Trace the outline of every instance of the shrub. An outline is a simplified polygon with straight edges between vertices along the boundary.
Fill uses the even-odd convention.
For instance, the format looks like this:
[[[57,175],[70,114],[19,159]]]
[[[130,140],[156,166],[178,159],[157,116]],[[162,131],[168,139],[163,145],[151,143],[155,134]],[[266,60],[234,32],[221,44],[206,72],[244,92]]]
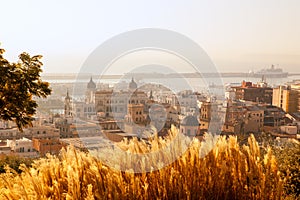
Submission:
[[[20,173],[22,172],[19,168],[21,164],[25,164],[27,166],[31,166],[31,163],[34,161],[30,158],[26,158],[15,156],[5,156],[0,158],[0,173],[5,173],[5,170],[6,166],[7,166],[12,169],[18,173]]]
[[[295,140],[289,139],[287,140],[281,141],[279,145],[274,145],[272,148],[275,156],[278,161],[278,165],[279,169],[282,173],[282,177],[286,178],[287,179],[284,186],[286,193],[290,195],[294,195],[299,198],[300,198],[300,143]]]

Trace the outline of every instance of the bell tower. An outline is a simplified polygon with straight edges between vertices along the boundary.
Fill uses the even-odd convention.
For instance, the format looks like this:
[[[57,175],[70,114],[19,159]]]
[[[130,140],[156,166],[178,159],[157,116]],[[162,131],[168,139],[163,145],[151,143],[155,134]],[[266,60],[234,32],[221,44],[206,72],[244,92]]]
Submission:
[[[67,91],[67,95],[66,95],[64,103],[65,105],[64,113],[65,117],[71,117],[72,115],[71,99],[71,97],[69,95],[68,89]]]

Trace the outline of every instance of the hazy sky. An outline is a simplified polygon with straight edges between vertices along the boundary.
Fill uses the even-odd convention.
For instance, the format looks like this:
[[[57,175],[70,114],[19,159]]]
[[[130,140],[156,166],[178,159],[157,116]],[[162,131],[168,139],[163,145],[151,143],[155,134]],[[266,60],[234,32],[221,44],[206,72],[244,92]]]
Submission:
[[[74,73],[78,72],[81,66],[89,54],[104,41],[115,35],[131,30],[141,28],[160,28],[172,30],[183,34],[197,42],[208,54],[216,64],[220,71],[242,71],[257,70],[261,68],[268,67],[272,64],[281,66],[285,71],[294,72],[300,72],[300,0],[251,0],[247,1],[233,0],[205,1],[197,0],[193,1],[171,0],[136,0],[102,1],[98,0],[92,1],[88,0],[82,1],[51,0],[46,1],[28,0],[24,1],[8,0],[1,0],[1,16],[0,37],[1,47],[6,49],[6,57],[11,60],[16,60],[18,54],[24,51],[34,54],[43,54],[44,72],[53,73],[67,72]]]

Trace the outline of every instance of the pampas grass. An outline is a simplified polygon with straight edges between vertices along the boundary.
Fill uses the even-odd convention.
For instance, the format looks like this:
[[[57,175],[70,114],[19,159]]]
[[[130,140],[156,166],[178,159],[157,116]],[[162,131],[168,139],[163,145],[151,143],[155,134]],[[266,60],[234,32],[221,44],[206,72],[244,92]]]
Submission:
[[[223,137],[216,138],[206,135],[207,144],[202,143],[196,139],[192,141],[187,151],[173,163],[158,170],[149,172],[136,173],[132,170],[122,171],[116,169],[119,167],[111,167],[89,153],[80,152],[72,147],[62,151],[59,157],[49,155],[33,162],[32,167],[21,166],[22,173],[18,174],[11,169],[7,168],[5,173],[0,175],[0,199],[117,199],[281,199],[283,195],[283,181],[280,176],[276,161],[270,148],[262,157],[258,144],[253,136],[248,137],[248,146],[239,146],[236,137],[231,136],[227,139]],[[120,148],[137,153],[143,153],[162,148],[178,133],[174,133],[166,140],[156,137],[148,143],[136,140],[124,141],[119,144]],[[131,162],[129,157],[118,157],[123,164]],[[208,153],[204,147],[208,144],[215,144]],[[182,144],[178,144],[178,148],[182,149]],[[147,167],[148,163],[139,166]],[[172,133],[177,131],[173,128]],[[159,159],[165,154],[161,154]]]

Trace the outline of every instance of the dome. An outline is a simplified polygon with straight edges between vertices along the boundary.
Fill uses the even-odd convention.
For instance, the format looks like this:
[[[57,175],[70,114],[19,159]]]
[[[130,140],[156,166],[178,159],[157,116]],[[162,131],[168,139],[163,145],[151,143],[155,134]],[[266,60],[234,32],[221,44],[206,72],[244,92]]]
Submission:
[[[192,116],[187,116],[182,120],[181,125],[188,126],[199,126],[199,122],[197,118],[198,117]]]
[[[137,84],[134,80],[133,77],[131,81],[129,84],[129,89],[137,89]]]
[[[87,88],[90,89],[96,89],[96,85],[92,79],[92,78],[91,76],[89,83],[87,84]]]

